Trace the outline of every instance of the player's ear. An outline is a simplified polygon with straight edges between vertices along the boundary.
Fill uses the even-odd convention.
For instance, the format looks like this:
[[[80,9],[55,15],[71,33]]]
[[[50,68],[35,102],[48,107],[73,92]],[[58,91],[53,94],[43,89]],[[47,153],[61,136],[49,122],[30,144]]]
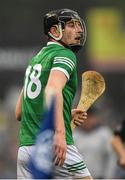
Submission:
[[[50,29],[50,33],[55,37],[59,37],[60,34],[57,26],[55,25],[54,27],[53,25]]]

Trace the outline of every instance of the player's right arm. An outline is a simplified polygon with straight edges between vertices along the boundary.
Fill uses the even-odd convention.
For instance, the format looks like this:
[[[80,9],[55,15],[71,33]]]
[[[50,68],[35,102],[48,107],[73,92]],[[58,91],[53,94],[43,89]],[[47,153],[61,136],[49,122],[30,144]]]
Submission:
[[[23,89],[22,89],[20,94],[18,98],[15,110],[15,116],[18,121],[22,120],[21,119],[21,113],[22,103]]]
[[[66,84],[69,80],[72,73],[75,71],[76,67],[76,58],[73,52],[69,50],[65,49],[61,50],[62,51],[57,51],[55,55],[53,60],[53,64],[51,69],[48,81],[45,92],[46,96],[47,97],[51,88],[54,92],[56,97],[55,118],[55,134],[54,138],[55,156],[55,164],[59,165],[63,165],[66,155],[67,146],[66,143],[66,139],[65,134],[66,136],[64,121],[64,115],[63,117],[64,110],[63,108],[64,104],[63,100],[63,96],[62,92]]]
[[[51,90],[54,91],[55,96],[56,100],[55,107],[55,129],[54,142],[55,160],[55,164],[58,165],[62,165],[64,162],[66,155],[66,150],[67,148],[65,134],[65,129],[63,113],[63,98],[62,91],[67,81],[67,78],[64,73],[58,70],[52,70],[50,73],[47,85],[45,91],[45,93],[46,101],[49,95]]]

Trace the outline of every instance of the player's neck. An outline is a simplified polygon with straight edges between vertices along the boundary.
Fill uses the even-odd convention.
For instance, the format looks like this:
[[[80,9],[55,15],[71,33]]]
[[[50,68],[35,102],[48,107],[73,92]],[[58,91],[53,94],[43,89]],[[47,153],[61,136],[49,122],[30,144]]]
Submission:
[[[52,42],[64,47],[68,49],[70,49],[70,47],[62,41],[61,40],[59,41],[54,40],[53,38],[49,38],[49,42]]]
[[[51,38],[50,38],[48,42],[55,42],[53,43],[58,44],[62,46],[63,46],[61,43]]]

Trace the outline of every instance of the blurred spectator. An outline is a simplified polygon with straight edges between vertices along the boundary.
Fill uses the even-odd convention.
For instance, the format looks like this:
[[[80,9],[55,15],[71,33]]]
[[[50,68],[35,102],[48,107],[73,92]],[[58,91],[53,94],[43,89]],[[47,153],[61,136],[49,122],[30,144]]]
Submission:
[[[116,161],[115,156],[112,150],[110,142],[111,141],[112,133],[111,129],[108,127],[101,124],[99,116],[96,114],[98,113],[96,109],[93,108],[88,111],[88,119],[84,122],[82,126],[78,128],[74,131],[74,138],[76,145],[81,153],[84,157],[86,163],[89,168],[93,178],[100,179],[114,178],[115,168],[116,167],[115,162]]]
[[[116,153],[118,160],[118,166],[116,172],[115,178],[116,176],[116,178],[125,179],[125,119],[120,123],[119,124],[114,131],[114,135],[113,135],[111,143],[113,148]]]
[[[9,129],[7,116],[7,113],[1,110],[3,109],[1,107],[0,114],[0,179],[8,179],[13,178],[13,180],[16,176],[16,172],[15,174],[16,170],[15,162],[16,162],[12,155],[12,151],[14,150],[14,147],[12,143],[11,142],[11,134],[13,133],[11,133],[14,129],[12,128],[10,132]],[[12,120],[10,119],[9,119],[10,121]]]
[[[16,165],[18,142],[18,123],[15,122],[14,109],[18,95],[19,89],[19,87],[15,87],[8,88],[7,92],[6,90],[6,95],[3,102],[0,102],[0,179],[15,179],[16,177]]]

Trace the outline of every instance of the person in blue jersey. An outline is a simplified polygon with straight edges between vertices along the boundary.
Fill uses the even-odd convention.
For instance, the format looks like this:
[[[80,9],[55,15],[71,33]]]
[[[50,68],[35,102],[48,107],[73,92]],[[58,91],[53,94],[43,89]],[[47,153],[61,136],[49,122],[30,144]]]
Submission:
[[[92,179],[91,175],[87,168],[85,163],[74,144],[72,133],[71,124],[71,120],[76,114],[80,114],[79,115],[75,122],[77,125],[82,123],[87,117],[87,113],[76,109],[72,111],[72,106],[74,98],[77,88],[77,61],[75,53],[79,51],[83,46],[85,42],[86,38],[86,27],[84,21],[80,17],[77,12],[69,9],[57,9],[59,10],[54,10],[47,13],[44,18],[44,32],[48,39],[47,46],[41,49],[41,50],[37,55],[32,58],[26,70],[24,81],[24,86],[18,100],[16,108],[16,118],[20,120],[21,124],[20,133],[20,145],[18,153],[17,170],[18,178],[31,178],[31,174],[27,167],[27,163],[29,159],[30,155],[35,143],[36,136],[39,130],[40,121],[44,111],[44,93],[45,95],[45,99],[47,99],[51,89],[53,89],[55,93],[56,98],[55,109],[55,124],[54,145],[55,161],[54,159],[55,167],[54,178],[77,178]]]

